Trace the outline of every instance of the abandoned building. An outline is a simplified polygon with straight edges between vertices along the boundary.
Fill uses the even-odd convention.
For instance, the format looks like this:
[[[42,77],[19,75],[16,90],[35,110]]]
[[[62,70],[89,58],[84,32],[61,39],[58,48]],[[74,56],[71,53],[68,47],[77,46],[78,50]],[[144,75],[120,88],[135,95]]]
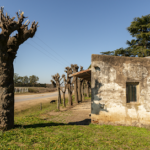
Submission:
[[[93,54],[91,59],[91,69],[85,70],[71,75],[76,76],[80,78],[84,78],[86,80],[91,80],[91,123],[105,124],[118,125],[137,126],[141,127],[150,125],[150,58],[148,57],[141,58],[137,57],[125,57],[113,56],[99,55]]]

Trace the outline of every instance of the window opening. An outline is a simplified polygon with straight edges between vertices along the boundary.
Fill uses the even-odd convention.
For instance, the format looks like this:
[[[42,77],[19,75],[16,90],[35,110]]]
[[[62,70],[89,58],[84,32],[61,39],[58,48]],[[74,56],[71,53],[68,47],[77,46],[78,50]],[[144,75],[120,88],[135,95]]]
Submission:
[[[99,67],[95,67],[96,72],[97,71],[100,71],[100,68]]]
[[[127,103],[133,102],[137,102],[137,96],[138,92],[139,82],[127,82],[126,85],[126,93]]]

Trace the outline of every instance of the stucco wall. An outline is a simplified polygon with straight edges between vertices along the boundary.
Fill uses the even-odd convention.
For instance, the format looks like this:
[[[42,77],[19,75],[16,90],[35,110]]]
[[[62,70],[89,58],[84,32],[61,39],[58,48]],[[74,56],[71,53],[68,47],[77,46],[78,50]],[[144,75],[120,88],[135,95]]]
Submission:
[[[103,124],[124,125],[141,126],[145,126],[150,125],[150,58],[138,58],[122,57],[114,56],[96,55],[92,54],[91,73],[91,93],[92,99],[91,97],[92,102],[91,107],[91,122],[96,123]],[[139,82],[138,98],[137,102],[127,103],[126,100],[126,82]],[[94,67],[99,67],[101,71],[96,71]]]

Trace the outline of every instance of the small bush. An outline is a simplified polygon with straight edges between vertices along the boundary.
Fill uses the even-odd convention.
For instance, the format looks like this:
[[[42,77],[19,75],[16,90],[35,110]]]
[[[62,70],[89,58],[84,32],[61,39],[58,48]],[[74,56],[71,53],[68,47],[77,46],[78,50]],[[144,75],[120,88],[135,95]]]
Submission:
[[[36,89],[29,88],[28,91],[29,92],[34,93],[38,93],[40,91]]]

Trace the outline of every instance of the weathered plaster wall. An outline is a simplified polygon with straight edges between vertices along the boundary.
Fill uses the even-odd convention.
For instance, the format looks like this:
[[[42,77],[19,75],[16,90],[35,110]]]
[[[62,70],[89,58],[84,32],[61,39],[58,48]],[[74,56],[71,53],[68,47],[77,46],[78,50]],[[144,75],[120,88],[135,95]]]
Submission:
[[[91,94],[92,98],[91,111],[91,122],[96,123],[102,124],[103,123],[108,124],[121,125],[144,126],[150,125],[150,59],[146,58],[138,58],[122,57],[114,56],[96,55],[92,55],[92,61],[91,70],[92,68],[91,77]],[[138,101],[133,103],[126,103],[126,82],[139,82],[139,88]],[[96,71],[94,67],[99,67],[100,71]]]

